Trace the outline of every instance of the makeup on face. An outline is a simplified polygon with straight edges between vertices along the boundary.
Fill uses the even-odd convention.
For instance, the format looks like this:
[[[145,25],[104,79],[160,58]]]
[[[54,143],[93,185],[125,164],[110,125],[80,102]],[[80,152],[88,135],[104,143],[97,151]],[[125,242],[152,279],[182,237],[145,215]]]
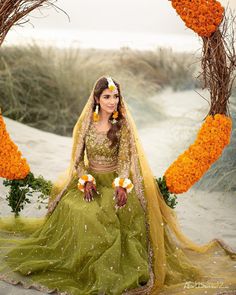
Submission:
[[[110,111],[115,111],[113,110],[117,107],[119,100],[119,94],[118,90],[111,91],[110,89],[105,89],[102,94],[100,98],[100,102],[101,108],[105,109],[104,108],[109,110]]]

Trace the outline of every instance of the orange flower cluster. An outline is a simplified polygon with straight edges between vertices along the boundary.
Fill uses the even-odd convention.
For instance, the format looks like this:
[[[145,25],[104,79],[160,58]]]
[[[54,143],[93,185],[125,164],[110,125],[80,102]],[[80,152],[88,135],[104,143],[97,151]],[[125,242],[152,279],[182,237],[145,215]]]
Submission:
[[[4,121],[2,115],[0,115],[0,177],[12,180],[15,179],[23,179],[27,176],[30,171],[29,165],[28,164],[25,158],[22,158],[22,155],[18,148],[12,140],[11,140],[9,135],[6,129],[6,126]]]
[[[95,122],[99,121],[99,114],[98,114],[95,112],[93,112],[93,121]]]
[[[114,119],[118,118],[118,113],[119,115],[118,111],[115,111],[113,114],[112,118],[116,118]]]
[[[219,1],[215,0],[172,0],[172,5],[185,23],[186,26],[196,32],[199,36],[206,37],[210,37],[213,32],[215,32],[218,27],[222,21],[224,14],[224,8]]]
[[[194,143],[182,154],[176,159],[166,171],[164,175],[166,179],[166,185],[169,191],[169,192],[179,194],[187,191],[193,184],[199,180],[202,176],[221,155],[224,148],[230,143],[230,139],[232,128],[232,120],[228,116],[221,114],[217,114],[214,116],[209,115],[201,127]]]

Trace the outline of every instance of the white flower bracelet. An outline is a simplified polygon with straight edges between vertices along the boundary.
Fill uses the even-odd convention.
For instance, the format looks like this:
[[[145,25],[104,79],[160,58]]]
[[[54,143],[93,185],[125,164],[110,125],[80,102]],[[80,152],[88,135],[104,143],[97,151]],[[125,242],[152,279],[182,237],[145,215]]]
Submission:
[[[84,188],[85,182],[90,181],[92,181],[94,185],[96,185],[96,181],[94,177],[90,174],[85,174],[81,176],[78,181],[78,186],[77,184],[79,191],[80,189],[83,193],[84,192]]]
[[[123,178],[117,177],[117,179],[116,177],[112,183],[112,186],[113,188],[121,186],[121,187],[126,188],[127,193],[131,192],[134,186],[130,179],[128,178]]]

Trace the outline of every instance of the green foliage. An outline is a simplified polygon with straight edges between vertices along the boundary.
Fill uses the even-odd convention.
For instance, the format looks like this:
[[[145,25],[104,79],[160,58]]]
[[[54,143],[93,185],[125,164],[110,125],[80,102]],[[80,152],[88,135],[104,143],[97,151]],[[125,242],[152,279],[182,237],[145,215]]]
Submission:
[[[5,179],[3,182],[3,185],[10,188],[9,191],[8,195],[6,197],[7,202],[8,200],[8,205],[10,206],[16,217],[19,216],[19,212],[24,209],[23,208],[26,203],[31,203],[30,198],[31,197],[32,197],[34,192],[38,192],[42,193],[38,196],[38,200],[45,200],[46,197],[50,194],[52,187],[52,182],[50,181],[45,180],[41,175],[36,178],[32,172],[30,172],[24,179],[16,180],[9,180]]]
[[[166,185],[166,180],[164,175],[161,179],[159,176],[158,180],[156,177],[154,177],[156,182],[159,187],[160,190],[167,205],[173,209],[175,208],[178,202],[177,201],[177,197],[176,195],[172,195],[169,191]]]

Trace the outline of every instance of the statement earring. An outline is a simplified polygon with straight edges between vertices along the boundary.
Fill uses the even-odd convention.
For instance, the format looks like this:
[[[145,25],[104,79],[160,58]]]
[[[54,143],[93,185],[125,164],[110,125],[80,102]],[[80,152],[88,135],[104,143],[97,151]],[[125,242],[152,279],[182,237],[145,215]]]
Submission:
[[[117,123],[119,121],[115,120],[118,118],[119,113],[117,110],[113,112],[112,118],[113,118],[111,122],[113,124]]]
[[[93,111],[93,121],[95,122],[99,121],[99,106],[97,103],[96,106],[94,113]]]

